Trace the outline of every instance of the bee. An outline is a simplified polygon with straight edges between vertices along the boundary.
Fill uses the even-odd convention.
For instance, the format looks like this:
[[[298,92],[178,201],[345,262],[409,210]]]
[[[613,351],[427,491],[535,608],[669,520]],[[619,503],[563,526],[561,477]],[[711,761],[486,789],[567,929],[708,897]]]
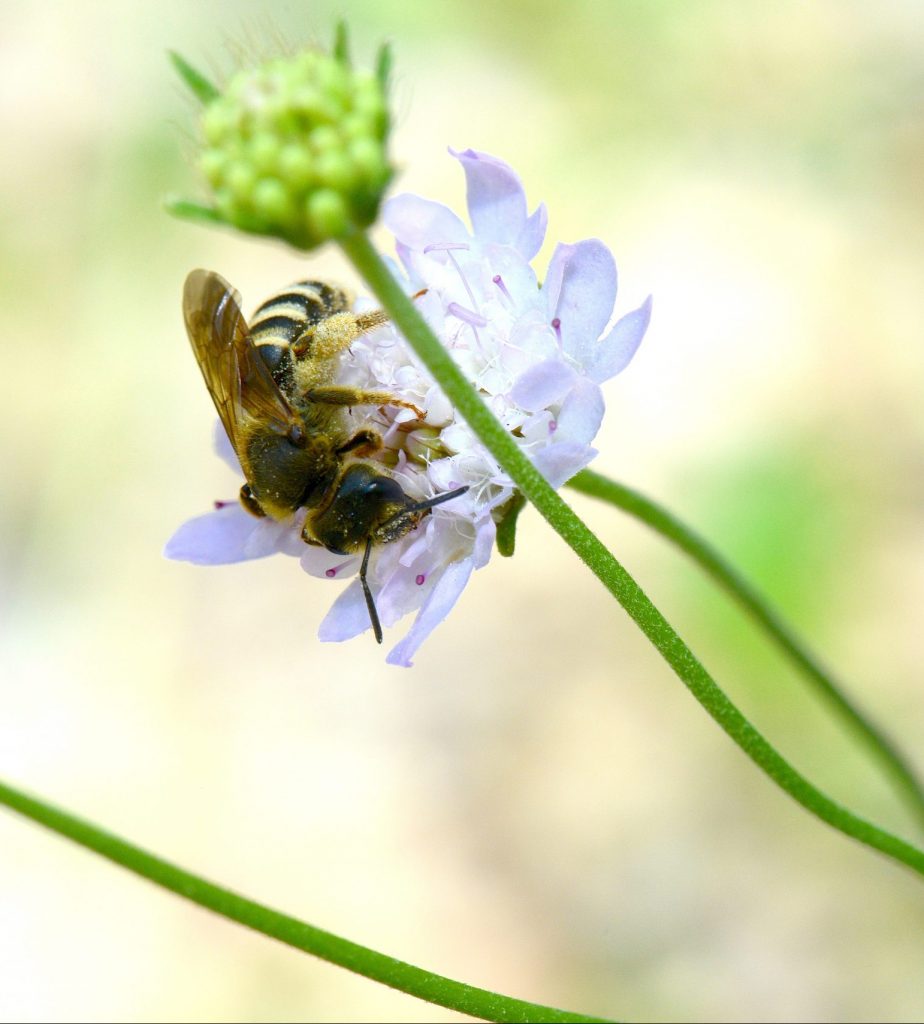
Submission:
[[[466,492],[465,486],[423,501],[412,500],[383,465],[371,458],[384,446],[382,436],[372,425],[356,429],[347,422],[346,410],[359,406],[407,408],[422,420],[424,411],[387,391],[365,390],[335,383],[343,354],[354,340],[389,320],[382,310],[353,314],[345,291],[320,281],[301,282],[271,297],[257,308],[249,327],[242,313],[239,294],[217,273],[195,269],[186,279],[183,297],[184,320],[193,351],[221,421],[247,480],[240,489],[241,505],[252,515],[284,520],[305,509],[302,540],[340,555],[363,552],[359,576],[375,638],[382,643],[382,630],[367,576],[372,547],[398,540],[414,529],[429,510]]]

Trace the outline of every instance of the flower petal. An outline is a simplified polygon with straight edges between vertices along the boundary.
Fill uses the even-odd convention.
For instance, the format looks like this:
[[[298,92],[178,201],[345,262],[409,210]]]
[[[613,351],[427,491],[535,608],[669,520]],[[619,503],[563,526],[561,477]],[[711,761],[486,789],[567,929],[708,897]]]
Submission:
[[[340,579],[350,576],[359,568],[360,556],[345,556],[335,554],[322,547],[303,543],[300,555],[300,565],[305,572],[317,578]]]
[[[369,614],[359,579],[357,578],[340,594],[319,627],[318,638],[323,642],[340,642],[351,639],[371,628]]]
[[[419,564],[401,565],[392,573],[375,595],[376,604],[382,624],[388,629],[405,616],[419,609],[437,582],[439,574],[432,578],[427,575],[428,560],[424,557],[419,559]]]
[[[264,531],[260,531],[265,522],[247,513],[238,503],[234,502],[207,514],[192,519],[182,524],[166,544],[163,554],[168,558],[203,565],[229,564],[266,556],[275,552],[278,548],[265,542]]]
[[[595,381],[602,383],[623,370],[632,359],[642,340],[649,324],[653,297],[649,296],[639,308],[623,316],[600,342],[588,372]]]
[[[596,344],[612,313],[617,289],[617,274],[615,262],[608,248],[597,239],[588,239],[572,245],[561,244],[557,246],[550,263],[544,288],[547,293],[549,319],[558,319],[563,350],[584,366],[592,359]]]
[[[410,667],[412,658],[423,642],[432,631],[449,613],[464,589],[472,573],[473,563],[471,558],[467,558],[462,561],[451,563],[436,584],[422,607],[408,633],[390,652],[386,660],[388,664]]]
[[[385,225],[396,237],[399,242],[411,249],[421,251],[429,245],[443,243],[471,243],[471,237],[463,222],[450,210],[441,204],[409,193],[405,193],[387,200],[382,209],[382,218]]]
[[[534,365],[518,378],[509,394],[510,400],[529,412],[537,412],[558,403],[573,386],[578,375],[575,370],[560,359],[549,359]]]
[[[596,450],[588,446],[568,441],[564,441],[540,450],[532,459],[535,466],[555,489],[559,488],[584,467],[597,455]]]
[[[299,539],[297,531],[293,531],[291,522],[284,523],[265,517],[256,520],[256,526],[245,543],[245,554],[248,559],[265,557],[276,553],[301,554],[300,546],[304,543]]]
[[[555,442],[559,444],[564,441],[587,445],[591,442],[598,432],[605,409],[603,396],[599,386],[588,378],[580,377],[567,396],[556,419]]]
[[[497,528],[493,519],[489,514],[477,527],[472,556],[473,564],[476,569],[484,567],[490,559],[495,541]]]
[[[547,209],[544,203],[540,203],[536,209],[528,218],[519,236],[514,244],[528,263],[538,254],[544,240],[547,228],[548,216]]]
[[[527,217],[527,203],[521,180],[509,165],[493,156],[470,149],[458,152],[450,148],[449,152],[461,162],[466,175],[468,209],[475,235],[479,242],[499,242],[517,247],[528,262],[538,252],[544,237],[547,217],[544,207],[538,208],[531,217]]]

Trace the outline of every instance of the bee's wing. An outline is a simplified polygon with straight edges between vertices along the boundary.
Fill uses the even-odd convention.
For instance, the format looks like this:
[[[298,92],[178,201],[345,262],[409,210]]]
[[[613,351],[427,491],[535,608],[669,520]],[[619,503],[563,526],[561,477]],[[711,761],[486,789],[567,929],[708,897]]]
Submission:
[[[183,298],[183,312],[188,335],[201,371],[225,429],[242,465],[246,465],[246,453],[242,450],[243,426],[248,419],[259,421],[262,426],[295,440],[303,436],[304,422],[280,390],[252,342],[240,306],[240,296],[222,277],[213,272],[194,270],[186,279]]]

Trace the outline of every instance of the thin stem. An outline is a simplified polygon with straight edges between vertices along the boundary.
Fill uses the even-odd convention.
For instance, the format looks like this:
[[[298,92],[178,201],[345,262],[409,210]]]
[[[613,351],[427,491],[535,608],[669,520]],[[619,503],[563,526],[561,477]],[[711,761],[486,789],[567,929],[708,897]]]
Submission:
[[[191,65],[178,53],[174,51],[169,51],[169,58],[175,69],[195,97],[205,106],[220,95],[219,90],[200,72]]]
[[[908,760],[885,733],[861,710],[762,596],[707,542],[662,506],[637,491],[589,470],[582,470],[567,485],[578,492],[606,501],[642,521],[679,547],[742,606],[804,674],[815,689],[840,714],[886,771],[899,794],[920,825],[924,825],[924,788],[912,769]]]
[[[178,867],[87,822],[0,782],[0,804],[95,852],[113,862],[198,905],[292,947],[429,1002],[489,1021],[587,1022],[605,1020],[530,1003],[457,982],[364,947],[237,894]]]
[[[179,218],[213,226],[226,224],[220,213],[216,210],[191,200],[171,197],[165,200],[164,205],[168,213]]]
[[[339,243],[424,364],[475,433],[525,495],[615,597],[688,688],[694,697],[741,749],[782,789],[818,818],[847,835],[924,875],[924,852],[845,809],[824,794],[788,763],[737,709],[627,571],[537,471],[505,428],[492,414],[417,311],[366,236],[356,232]]]

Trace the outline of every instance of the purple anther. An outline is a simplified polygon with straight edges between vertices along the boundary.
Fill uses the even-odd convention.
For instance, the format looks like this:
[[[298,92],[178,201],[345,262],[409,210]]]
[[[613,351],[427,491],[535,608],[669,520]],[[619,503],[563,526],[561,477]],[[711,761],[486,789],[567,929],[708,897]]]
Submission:
[[[551,324],[556,334],[556,336],[559,342],[561,341],[561,323],[560,318],[556,317],[552,319]]]
[[[549,422],[548,426],[548,430],[550,434],[556,432],[558,425],[554,419]]]
[[[415,583],[419,586],[423,585],[426,579],[425,574],[418,574],[415,579]]]
[[[495,274],[492,279],[495,285],[497,285],[501,292],[507,299],[512,301],[512,297],[509,292],[500,274]]]
[[[232,502],[220,500],[214,500],[213,505],[215,510],[219,510],[233,503]]]
[[[450,302],[447,307],[447,312],[474,327],[483,327],[487,325],[487,320],[479,314],[465,308],[454,302]]]
[[[455,242],[444,242],[442,243],[432,243],[426,246],[423,251],[425,255],[434,251],[463,250],[469,250],[470,246],[465,243]]]
[[[334,578],[337,573],[337,568],[330,568],[325,571],[325,576],[328,578]]]

